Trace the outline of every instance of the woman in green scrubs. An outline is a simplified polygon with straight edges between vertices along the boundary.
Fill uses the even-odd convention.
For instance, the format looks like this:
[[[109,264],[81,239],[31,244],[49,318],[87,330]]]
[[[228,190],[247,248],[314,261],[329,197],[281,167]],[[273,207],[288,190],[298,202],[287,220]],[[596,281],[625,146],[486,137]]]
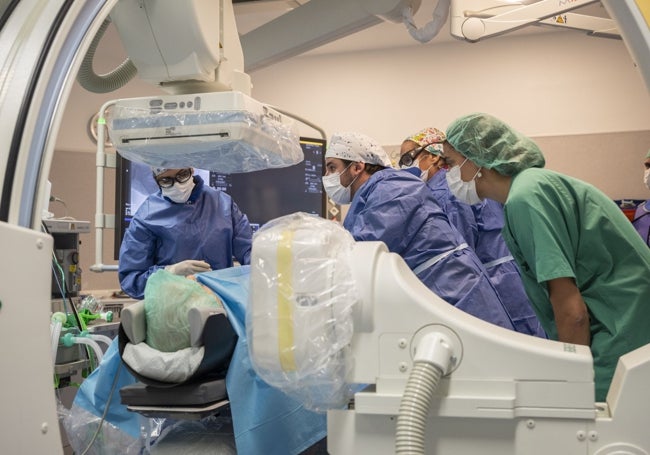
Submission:
[[[444,158],[450,169],[448,173],[449,186],[456,196],[467,201],[488,198],[504,204],[505,225],[502,234],[521,271],[526,291],[549,338],[565,342],[590,346],[594,358],[596,401],[604,401],[619,357],[624,354],[650,342],[650,252],[629,221],[611,199],[590,184],[543,168],[545,161],[538,145],[498,119],[486,114],[471,114],[455,120],[447,129],[447,141],[444,145]]]

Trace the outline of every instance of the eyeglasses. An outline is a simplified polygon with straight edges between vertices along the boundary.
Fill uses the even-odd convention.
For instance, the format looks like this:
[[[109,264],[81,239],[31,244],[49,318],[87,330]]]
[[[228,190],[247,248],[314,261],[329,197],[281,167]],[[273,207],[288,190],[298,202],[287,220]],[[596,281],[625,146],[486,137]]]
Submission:
[[[192,172],[190,168],[186,168],[188,169],[183,169],[177,172],[175,176],[168,176],[164,177],[156,178],[156,181],[161,188],[169,188],[173,186],[175,182],[184,183],[188,181],[192,176]]]
[[[405,166],[411,166],[420,153],[428,146],[424,145],[407,152],[400,157],[398,164],[400,167]]]

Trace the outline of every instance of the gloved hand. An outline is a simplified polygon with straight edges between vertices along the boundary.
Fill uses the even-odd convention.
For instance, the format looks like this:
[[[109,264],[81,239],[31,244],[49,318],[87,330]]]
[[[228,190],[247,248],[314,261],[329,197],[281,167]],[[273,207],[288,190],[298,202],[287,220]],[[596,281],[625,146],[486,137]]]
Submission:
[[[184,276],[191,275],[195,273],[210,271],[211,269],[210,265],[206,262],[201,260],[186,260],[165,267],[165,271],[166,270],[174,274]]]

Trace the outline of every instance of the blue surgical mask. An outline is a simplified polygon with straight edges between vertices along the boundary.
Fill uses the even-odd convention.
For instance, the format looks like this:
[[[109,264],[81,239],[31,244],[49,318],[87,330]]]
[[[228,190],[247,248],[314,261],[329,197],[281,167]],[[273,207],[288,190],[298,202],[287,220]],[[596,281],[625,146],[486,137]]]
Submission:
[[[408,171],[425,182],[429,179],[429,170],[431,166],[425,170],[421,170],[419,166],[420,162],[417,158],[410,166],[402,165],[401,168],[402,170],[406,170]]]

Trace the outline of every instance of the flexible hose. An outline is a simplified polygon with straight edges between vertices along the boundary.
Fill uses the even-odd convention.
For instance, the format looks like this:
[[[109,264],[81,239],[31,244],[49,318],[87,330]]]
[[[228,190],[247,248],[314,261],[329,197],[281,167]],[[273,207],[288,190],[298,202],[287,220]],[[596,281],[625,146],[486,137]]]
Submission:
[[[50,325],[51,333],[51,346],[52,360],[53,366],[56,362],[56,359],[59,341],[62,325],[61,321],[52,321]]]
[[[102,24],[85,55],[78,73],[77,80],[82,87],[91,92],[96,93],[106,93],[114,91],[126,85],[137,73],[137,69],[130,59],[126,59],[116,68],[110,72],[102,75],[97,75],[93,69],[93,61],[96,50],[107,28],[111,21],[107,18]]]
[[[426,361],[416,361],[410,374],[400,405],[397,421],[395,455],[425,455],[425,433],[431,400],[434,392],[437,388],[443,371],[438,366]]]
[[[97,363],[101,362],[103,356],[103,352],[97,342],[87,337],[73,337],[74,343],[80,344],[84,344],[90,346],[93,350],[97,359]]]
[[[404,8],[402,12],[403,22],[413,38],[421,43],[426,43],[432,40],[439,32],[445,24],[449,15],[450,7],[450,0],[439,0],[434,10],[432,20],[419,30],[414,22],[413,13],[410,7]]]
[[[106,346],[110,346],[111,342],[112,344],[112,339],[105,335],[97,334],[88,334],[88,337],[98,342],[104,343]]]
[[[63,324],[67,319],[65,314],[61,312],[55,312],[51,317],[50,325],[51,343],[51,348],[52,362],[54,366],[56,363],[56,359],[59,342]]]

